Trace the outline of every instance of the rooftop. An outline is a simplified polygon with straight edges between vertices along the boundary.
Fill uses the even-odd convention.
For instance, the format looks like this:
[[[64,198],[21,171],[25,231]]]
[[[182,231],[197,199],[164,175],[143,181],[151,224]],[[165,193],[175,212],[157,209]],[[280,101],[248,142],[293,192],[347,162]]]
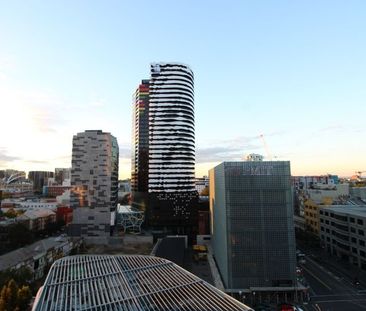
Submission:
[[[330,205],[320,208],[323,210],[328,211],[332,211],[336,213],[340,213],[352,215],[362,217],[366,217],[366,205]]]
[[[63,242],[66,242],[69,238],[60,236],[61,237],[52,237],[38,241],[30,245],[10,252],[0,256],[0,271],[2,271],[16,266],[16,265],[28,260],[41,254]]]
[[[43,286],[38,293],[33,307],[33,311],[48,310],[131,310],[135,311],[142,310],[239,310],[251,310],[251,309],[202,280],[171,262],[161,258],[148,256],[126,255],[113,256],[109,255],[77,255],[79,256],[64,257],[54,263]]]
[[[47,217],[49,216],[56,215],[56,213],[46,208],[40,208],[38,209],[31,209],[27,210],[21,215],[16,218],[19,220],[35,219]]]

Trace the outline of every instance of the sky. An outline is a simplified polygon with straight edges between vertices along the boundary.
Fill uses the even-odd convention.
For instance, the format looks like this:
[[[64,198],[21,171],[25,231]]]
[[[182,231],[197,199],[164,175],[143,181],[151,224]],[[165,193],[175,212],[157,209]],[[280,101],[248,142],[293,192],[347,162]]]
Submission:
[[[0,0],[0,169],[11,168],[21,170],[52,170],[56,167],[71,167],[72,136],[87,129],[101,129],[117,137],[120,149],[120,178],[130,178],[132,95],[141,80],[149,77],[149,63],[175,61],[188,64],[195,74],[196,177],[207,175],[208,170],[223,161],[239,160],[249,153],[263,154],[267,159],[291,161],[292,175],[304,175],[333,173],[342,176],[351,176],[357,171],[366,170],[365,118],[366,112],[366,1],[317,1],[191,0],[181,1],[143,0],[135,1],[111,0],[15,1]]]

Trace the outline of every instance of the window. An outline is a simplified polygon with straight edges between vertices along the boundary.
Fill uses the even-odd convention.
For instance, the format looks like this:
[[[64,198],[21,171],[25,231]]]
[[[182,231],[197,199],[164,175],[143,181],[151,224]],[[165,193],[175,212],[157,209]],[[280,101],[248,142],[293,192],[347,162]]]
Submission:
[[[352,236],[351,240],[353,243],[357,243],[357,239],[353,237]]]
[[[364,231],[360,229],[358,230],[358,234],[364,236]]]
[[[350,216],[350,221],[351,223],[355,223],[355,218],[351,217]]]
[[[357,224],[359,225],[363,225],[363,220],[361,219],[357,219]]]
[[[357,254],[357,249],[353,247],[352,248],[352,252],[356,254]]]
[[[350,227],[350,231],[353,233],[356,233],[356,231],[354,227]]]
[[[366,257],[366,253],[364,251],[360,250],[360,254],[362,257]]]
[[[359,245],[361,246],[365,246],[365,241],[363,240],[359,240]]]

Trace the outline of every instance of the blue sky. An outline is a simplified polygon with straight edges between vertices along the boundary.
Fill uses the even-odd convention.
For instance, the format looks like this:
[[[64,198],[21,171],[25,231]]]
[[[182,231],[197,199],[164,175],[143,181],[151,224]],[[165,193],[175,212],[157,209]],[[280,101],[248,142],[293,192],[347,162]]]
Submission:
[[[87,129],[100,129],[110,132],[117,137],[120,147],[120,178],[130,177],[130,159],[132,104],[132,94],[141,79],[149,77],[149,63],[159,61],[176,61],[189,64],[195,73],[195,105],[196,117],[197,177],[206,174],[209,169],[221,161],[238,160],[248,153],[267,154],[258,135],[263,134],[273,158],[291,161],[293,175],[336,173],[347,177],[359,170],[366,170],[365,120],[366,102],[366,1],[356,1],[142,1],[0,1],[0,97],[1,113],[0,168],[13,168],[23,170],[52,170],[56,167],[70,166],[72,135]]]

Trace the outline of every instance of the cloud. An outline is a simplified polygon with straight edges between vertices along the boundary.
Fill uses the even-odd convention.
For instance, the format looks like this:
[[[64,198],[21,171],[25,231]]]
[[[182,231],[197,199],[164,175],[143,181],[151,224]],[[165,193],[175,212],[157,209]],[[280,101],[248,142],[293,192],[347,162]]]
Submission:
[[[24,162],[36,164],[47,164],[50,162],[47,160],[28,160],[24,161]]]
[[[329,132],[343,130],[345,129],[343,125],[329,125],[331,126],[324,127],[317,130],[317,132]]]
[[[258,141],[259,136],[254,136],[248,137],[244,136],[240,136],[229,140],[222,140],[215,143],[211,143],[209,147],[198,147],[196,153],[196,162],[199,163],[212,162],[223,161],[238,160],[243,158],[244,154],[262,147],[254,142]],[[211,146],[215,144],[217,146]]]
[[[71,153],[68,155],[58,156],[51,159],[52,160],[70,160],[71,162]]]
[[[131,157],[131,148],[126,145],[121,145],[123,146],[119,146],[119,157],[122,158],[126,158],[130,159]]]
[[[0,162],[10,162],[18,160],[20,160],[20,158],[19,157],[11,156],[7,155],[7,151],[6,148],[0,148]]]
[[[90,106],[93,107],[97,108],[105,106],[105,103],[101,100],[97,100],[92,102],[91,101]]]

